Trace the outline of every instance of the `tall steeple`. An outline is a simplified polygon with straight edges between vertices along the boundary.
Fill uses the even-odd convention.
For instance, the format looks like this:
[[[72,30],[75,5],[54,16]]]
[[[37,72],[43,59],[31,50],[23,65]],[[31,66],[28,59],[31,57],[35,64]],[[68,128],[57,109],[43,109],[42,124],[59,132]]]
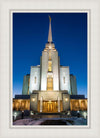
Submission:
[[[48,42],[52,43],[50,42],[52,42],[52,37],[51,24],[51,17],[49,15],[49,29],[48,38]]]
[[[49,29],[48,38],[48,42],[46,44],[44,51],[50,50],[53,49],[51,50],[56,51],[55,46],[52,40],[52,36],[51,23],[51,17],[49,15]]]

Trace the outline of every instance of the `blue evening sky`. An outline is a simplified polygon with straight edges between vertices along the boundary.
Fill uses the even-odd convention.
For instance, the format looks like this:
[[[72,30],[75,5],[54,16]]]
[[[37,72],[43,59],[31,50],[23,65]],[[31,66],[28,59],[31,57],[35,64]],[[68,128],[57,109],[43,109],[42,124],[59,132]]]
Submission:
[[[77,82],[77,86],[78,94],[84,94],[87,98],[87,13],[14,13],[13,16],[13,95],[18,94],[22,94],[23,79],[24,75],[29,74],[30,74],[30,67],[33,66],[40,65],[40,57],[44,48],[48,38],[49,20],[48,15],[50,15],[52,19],[52,31],[53,41],[60,57],[60,65],[67,66],[71,67],[70,68],[70,74],[72,74],[76,76]]]

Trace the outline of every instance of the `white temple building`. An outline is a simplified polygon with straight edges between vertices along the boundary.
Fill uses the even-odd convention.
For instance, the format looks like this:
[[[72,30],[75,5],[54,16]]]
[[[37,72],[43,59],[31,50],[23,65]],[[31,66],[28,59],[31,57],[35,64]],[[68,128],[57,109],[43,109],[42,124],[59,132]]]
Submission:
[[[60,63],[60,57],[58,56],[58,52],[56,49],[52,39],[51,20],[51,18],[49,18],[49,26],[48,41],[45,46],[44,50],[42,51],[42,55],[40,59],[40,65],[36,66],[31,66],[30,74],[25,75],[24,77],[23,84],[22,95],[15,95],[15,97],[13,100],[13,110],[20,111],[29,110],[31,115],[34,113],[58,113],[70,111],[86,111],[87,109],[87,100],[84,95],[77,95],[77,90],[76,77],[72,74],[70,74],[70,71],[69,66],[61,66]]]
[[[40,62],[40,66],[31,66],[30,77],[29,91],[30,97],[30,109],[31,111],[44,112],[59,112],[68,110],[70,106],[70,100],[69,95],[71,94],[70,83],[70,74],[69,67],[67,66],[60,66],[60,57],[58,56],[58,52],[55,48],[55,46],[52,40],[51,20],[51,18],[50,17],[49,20],[49,26],[48,41],[45,46],[44,51],[43,49],[42,54]]]
[[[72,75],[70,80],[70,73],[69,66],[60,66],[60,57],[58,56],[58,52],[56,49],[52,39],[51,19],[49,16],[49,26],[48,41],[45,46],[44,50],[42,51],[42,55],[40,59],[40,65],[36,66],[31,66],[30,75],[28,75],[24,76],[23,88],[22,93],[24,95],[30,95],[30,111],[37,112],[50,112],[50,113],[66,111],[69,110],[70,106],[70,95],[74,94],[74,92],[73,90],[75,90],[75,94],[77,94],[76,81],[77,80],[73,79],[73,75]],[[72,86],[71,84],[72,82]],[[74,89],[73,88],[74,85]]]

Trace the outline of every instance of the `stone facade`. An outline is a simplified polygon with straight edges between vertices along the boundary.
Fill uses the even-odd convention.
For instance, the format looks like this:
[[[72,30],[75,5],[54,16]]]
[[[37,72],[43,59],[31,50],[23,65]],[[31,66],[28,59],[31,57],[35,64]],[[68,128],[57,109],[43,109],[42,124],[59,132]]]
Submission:
[[[71,74],[70,77],[70,82],[71,94],[73,95],[77,95],[77,90],[76,77],[75,76]]]
[[[37,111],[38,105],[37,104],[37,100],[33,102],[33,99],[36,98],[36,100],[38,95],[34,93],[34,96],[29,99],[13,99],[13,110],[20,111],[27,110],[31,110],[32,111],[34,107],[34,111],[38,112]],[[87,106],[88,102],[87,104],[87,99],[70,99],[67,103],[63,101],[63,111],[69,110],[70,107],[70,112],[71,111],[87,111]],[[66,94],[64,94],[63,97],[63,99],[67,100],[66,99]],[[31,107],[30,105],[31,102]],[[70,103],[70,106],[69,105]]]
[[[45,51],[42,52],[41,63],[42,61],[41,66],[41,90],[46,90],[47,86],[47,77],[48,63],[48,53]]]
[[[38,94],[36,93],[32,94],[31,93],[30,102],[30,110],[33,111],[33,109],[35,113],[36,112],[38,111]]]
[[[65,93],[62,93],[62,97],[63,105],[63,111],[66,111],[70,109],[70,95]]]
[[[25,77],[24,75],[23,85],[22,94],[25,95],[29,95],[29,87],[30,75],[26,75]]]
[[[60,90],[67,90],[70,95],[70,78],[69,67],[64,66],[66,67],[61,66],[60,69]]]
[[[57,51],[52,51],[52,58],[51,56],[52,60],[52,64],[53,76],[53,87],[54,85],[53,89],[54,91],[59,90],[59,66],[58,53]]]
[[[30,83],[29,90],[30,94],[35,90],[39,90],[40,88],[40,67],[38,66],[31,66],[30,79]]]

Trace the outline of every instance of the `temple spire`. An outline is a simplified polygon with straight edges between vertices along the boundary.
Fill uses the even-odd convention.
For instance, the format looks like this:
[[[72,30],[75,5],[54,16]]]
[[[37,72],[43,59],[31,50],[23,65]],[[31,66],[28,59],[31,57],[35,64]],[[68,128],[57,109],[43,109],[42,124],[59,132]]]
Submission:
[[[51,24],[51,17],[49,15],[49,29],[48,38],[48,42],[52,42],[52,37]]]

